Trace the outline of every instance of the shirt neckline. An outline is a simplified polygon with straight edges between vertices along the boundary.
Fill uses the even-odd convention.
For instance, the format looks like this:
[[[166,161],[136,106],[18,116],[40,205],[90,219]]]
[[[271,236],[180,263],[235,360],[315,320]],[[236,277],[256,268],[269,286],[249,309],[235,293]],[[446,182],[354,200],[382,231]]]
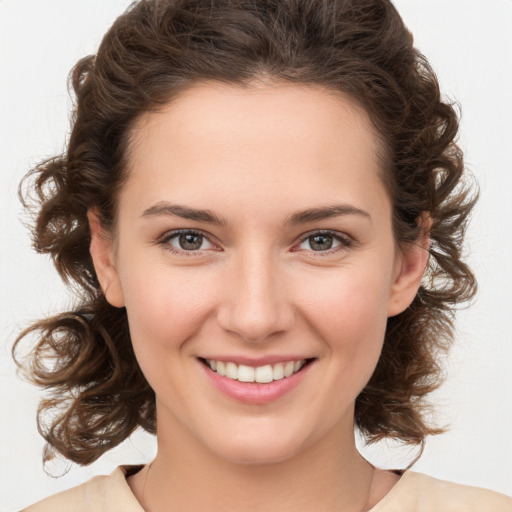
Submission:
[[[127,478],[134,475],[140,471],[144,467],[143,463],[138,465],[126,465],[120,466],[112,473],[111,477],[122,485],[124,493],[128,496],[138,505],[138,509],[133,508],[133,512],[145,512],[142,506],[133,493],[127,481]],[[414,474],[414,472],[407,470],[390,470],[400,475],[400,479],[395,484],[382,499],[371,508],[367,512],[385,512],[385,507],[393,503],[401,492],[402,489]],[[122,512],[129,512],[125,510]]]

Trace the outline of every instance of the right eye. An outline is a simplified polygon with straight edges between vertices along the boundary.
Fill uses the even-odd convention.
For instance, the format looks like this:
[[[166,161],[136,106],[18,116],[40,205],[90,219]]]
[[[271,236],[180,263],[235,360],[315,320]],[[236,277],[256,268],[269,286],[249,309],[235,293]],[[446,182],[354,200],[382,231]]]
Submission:
[[[192,255],[191,253],[204,251],[207,250],[218,250],[214,244],[202,233],[194,230],[178,230],[167,233],[160,242],[163,246],[175,254]]]

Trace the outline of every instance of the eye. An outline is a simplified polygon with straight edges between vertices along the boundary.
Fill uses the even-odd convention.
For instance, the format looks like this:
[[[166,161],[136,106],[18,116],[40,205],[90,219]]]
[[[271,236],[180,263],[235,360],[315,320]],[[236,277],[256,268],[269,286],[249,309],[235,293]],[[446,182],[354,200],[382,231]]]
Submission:
[[[180,230],[171,232],[164,236],[160,243],[170,250],[175,253],[186,253],[197,252],[207,250],[218,250],[216,246],[208,239],[206,235],[198,231],[190,230]]]
[[[322,231],[313,233],[304,238],[297,247],[298,250],[303,250],[317,252],[330,253],[347,248],[351,245],[351,240],[346,236],[328,231]]]

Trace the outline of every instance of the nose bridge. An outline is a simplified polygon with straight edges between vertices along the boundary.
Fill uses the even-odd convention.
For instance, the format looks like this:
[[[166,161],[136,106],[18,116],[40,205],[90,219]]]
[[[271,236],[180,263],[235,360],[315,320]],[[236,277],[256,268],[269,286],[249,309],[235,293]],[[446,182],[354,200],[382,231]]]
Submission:
[[[230,283],[227,287],[228,292],[224,306],[219,314],[219,321],[224,329],[238,334],[245,340],[251,342],[262,342],[272,334],[288,330],[293,322],[293,311],[292,306],[287,297],[283,281],[284,277],[277,260],[271,251],[254,244],[235,256],[229,277]]]

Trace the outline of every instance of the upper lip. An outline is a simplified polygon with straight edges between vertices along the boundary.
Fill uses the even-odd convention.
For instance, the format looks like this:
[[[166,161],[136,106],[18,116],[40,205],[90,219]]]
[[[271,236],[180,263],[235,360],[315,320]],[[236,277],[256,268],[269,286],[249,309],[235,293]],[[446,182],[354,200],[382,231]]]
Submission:
[[[299,361],[312,359],[312,357],[292,355],[270,355],[258,357],[257,358],[253,357],[230,355],[231,356],[219,355],[210,355],[206,356],[201,356],[200,359],[211,360],[226,362],[232,362],[238,365],[257,367],[292,361]]]

